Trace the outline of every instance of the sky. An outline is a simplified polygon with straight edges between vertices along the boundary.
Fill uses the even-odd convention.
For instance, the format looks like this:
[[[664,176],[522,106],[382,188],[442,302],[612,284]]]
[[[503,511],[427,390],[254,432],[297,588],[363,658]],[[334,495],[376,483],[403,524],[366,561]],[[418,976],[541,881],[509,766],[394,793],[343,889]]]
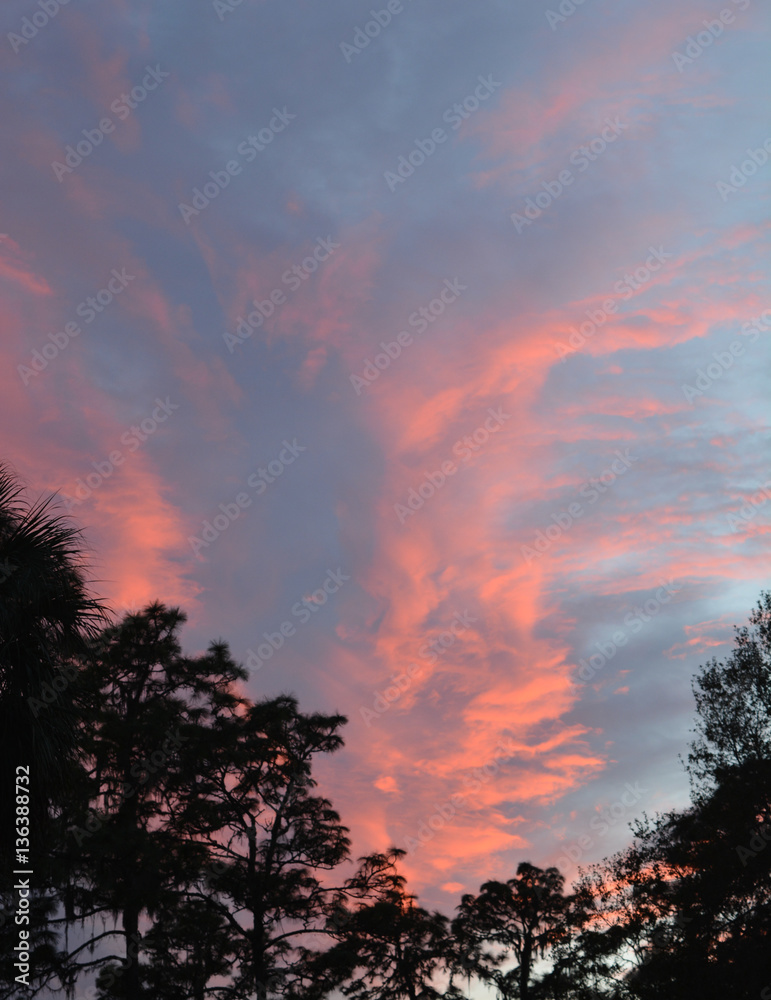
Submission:
[[[318,766],[320,784],[350,828],[355,856],[393,845],[407,849],[403,867],[424,905],[446,910],[488,878],[512,878],[520,861],[556,865],[567,875],[625,845],[635,816],[686,804],[689,785],[680,765],[694,717],[690,681],[699,664],[724,655],[767,581],[771,477],[767,463],[771,298],[768,282],[769,193],[768,14],[758,0],[561,0],[376,0],[163,0],[6,0],[0,13],[3,133],[1,454],[35,495],[58,491],[61,505],[84,529],[94,587],[119,615],[159,599],[189,613],[182,641],[194,653],[221,636],[251,669],[250,697],[295,693],[303,710],[344,713],[346,748]]]

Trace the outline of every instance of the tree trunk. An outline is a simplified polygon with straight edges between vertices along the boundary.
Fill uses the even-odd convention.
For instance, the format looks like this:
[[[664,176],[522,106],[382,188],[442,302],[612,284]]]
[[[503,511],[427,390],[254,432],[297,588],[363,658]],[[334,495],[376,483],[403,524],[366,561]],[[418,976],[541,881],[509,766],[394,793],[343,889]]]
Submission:
[[[139,950],[141,939],[139,932],[139,909],[135,906],[130,906],[123,910],[122,918],[126,939],[126,958],[124,962],[123,973],[126,1000],[141,1000],[142,992],[139,963]]]
[[[141,829],[138,816],[138,804],[136,796],[127,796],[122,799],[118,809],[118,815],[121,825],[128,835],[131,846],[122,857],[123,903],[122,921],[126,940],[126,956],[123,967],[123,976],[125,992],[125,1000],[141,1000],[142,991],[139,964],[139,951],[141,939],[139,932],[139,920],[142,907],[141,895],[137,893],[137,871],[141,869],[141,859],[136,840]],[[131,780],[131,747],[122,748],[118,762],[120,772],[123,777],[123,788],[129,787]],[[129,710],[127,717],[132,716]]]
[[[528,933],[525,938],[519,972],[520,988],[520,1000],[529,1000],[530,994],[530,974],[532,959],[532,939]]]

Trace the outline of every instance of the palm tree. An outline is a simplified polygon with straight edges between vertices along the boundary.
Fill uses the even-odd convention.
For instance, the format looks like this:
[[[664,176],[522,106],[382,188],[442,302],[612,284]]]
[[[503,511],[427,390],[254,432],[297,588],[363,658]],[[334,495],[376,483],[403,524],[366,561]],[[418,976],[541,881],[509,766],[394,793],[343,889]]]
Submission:
[[[13,826],[15,811],[14,783],[18,764],[30,768],[30,825],[35,836],[32,846],[42,845],[49,805],[57,800],[68,783],[77,755],[77,718],[69,691],[69,677],[75,676],[73,658],[84,651],[90,638],[96,635],[107,617],[104,605],[89,594],[85,577],[80,530],[52,510],[54,496],[33,502],[27,499],[17,478],[7,466],[0,464],[0,762],[0,824],[0,861],[4,862],[13,845]]]

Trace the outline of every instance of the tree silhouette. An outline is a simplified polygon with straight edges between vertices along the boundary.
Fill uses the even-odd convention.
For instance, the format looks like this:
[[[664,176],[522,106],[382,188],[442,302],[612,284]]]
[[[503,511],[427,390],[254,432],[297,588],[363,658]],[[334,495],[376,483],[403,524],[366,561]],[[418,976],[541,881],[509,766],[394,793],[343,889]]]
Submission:
[[[190,897],[198,899],[223,920],[229,931],[229,947],[236,956],[233,984],[236,994],[266,998],[271,990],[285,990],[298,974],[303,945],[309,934],[322,930],[335,905],[335,890],[325,886],[320,874],[334,870],[348,855],[347,831],[327,799],[313,794],[312,764],[316,755],[334,752],[343,745],[338,730],[346,720],[340,715],[302,714],[294,698],[286,696],[246,706],[240,715],[218,720],[186,751],[189,768],[185,782],[177,788],[174,827],[179,835],[206,847],[210,859]]]
[[[516,877],[505,882],[491,881],[483,884],[478,895],[465,895],[462,900],[452,927],[457,943],[456,970],[467,975],[470,971],[483,982],[495,985],[501,1000],[530,1000],[534,996],[532,983],[534,962],[561,939],[564,932],[564,917],[567,901],[564,895],[564,878],[556,868],[541,869],[524,861],[518,867]],[[506,968],[513,961],[514,967]]]
[[[693,805],[634,825],[635,843],[588,874],[584,887],[594,894],[603,931],[598,938],[596,926],[585,932],[585,944],[603,956],[607,975],[640,1000],[667,995],[674,1000],[698,995],[706,1000],[719,997],[756,998],[771,982],[771,699],[771,595],[764,593],[751,615],[749,627],[738,628],[734,650],[725,661],[711,660],[694,679],[697,714],[695,733],[686,766],[693,785]]]
[[[97,976],[97,1000],[332,1000],[463,1000],[477,987],[494,989],[502,1000],[762,1000],[771,997],[771,594],[763,593],[728,658],[703,665],[693,682],[697,721],[685,766],[693,792],[690,807],[637,821],[629,847],[584,872],[569,895],[559,871],[522,862],[512,880],[484,882],[478,893],[463,896],[454,919],[422,908],[397,867],[405,852],[395,849],[362,857],[354,874],[341,882],[336,875],[349,860],[348,831],[328,799],[317,794],[313,770],[318,757],[341,749],[343,715],[304,714],[289,694],[252,703],[236,689],[248,676],[221,640],[197,657],[184,656],[178,637],[186,615],[158,602],[98,632],[104,609],[86,593],[76,531],[50,513],[50,501],[28,506],[8,471],[0,469],[0,724],[0,743],[9,759],[29,762],[38,788],[30,808],[46,837],[34,870],[49,886],[30,895],[30,949],[35,970],[29,996],[73,995],[85,976]],[[0,1000],[19,995],[12,962],[16,937],[8,879],[0,885]],[[1,853],[9,862],[11,840],[3,836]]]
[[[62,891],[67,911],[64,920],[81,928],[100,917],[120,916],[121,926],[90,933],[72,958],[78,970],[103,966],[108,960],[119,963],[102,972],[101,996],[137,1000],[146,994],[143,986],[141,918],[174,911],[208,857],[205,846],[179,834],[172,822],[174,777],[182,767],[184,748],[214,714],[234,713],[242,701],[229,690],[234,682],[247,678],[245,671],[231,660],[226,645],[213,643],[206,655],[192,659],[183,656],[177,634],[186,617],[180,610],[157,603],[105,630],[94,646],[78,679],[77,696],[82,715],[81,738],[85,763],[79,794],[72,799],[63,858],[68,880]],[[87,957],[96,943],[108,953]],[[123,954],[109,954],[116,939]]]
[[[714,659],[702,667],[693,684],[697,715],[696,738],[691,745],[687,768],[698,792],[715,787],[741,769],[771,761],[771,592],[764,592],[749,617],[749,626],[736,627],[735,648],[725,662]]]
[[[74,655],[82,653],[88,641],[106,621],[104,605],[88,593],[79,531],[64,518],[53,513],[53,497],[31,503],[8,467],[0,465],[0,754],[3,764],[0,774],[0,868],[3,887],[12,863],[14,808],[14,783],[17,764],[30,767],[30,824],[33,856],[42,859],[49,836],[48,823],[49,806],[60,801],[62,791],[70,785],[78,754],[77,721],[70,690],[71,671],[60,673]]]
[[[405,891],[406,879],[397,871],[396,864],[406,852],[393,847],[387,854],[375,854],[361,859],[358,873],[344,885],[339,899],[340,907],[334,912],[327,926],[339,940],[325,952],[306,954],[307,967],[304,978],[293,995],[310,1000],[336,995],[337,990],[356,1000],[438,1000],[445,995],[435,986],[434,977],[444,966],[448,955],[447,918],[416,906],[416,897]],[[346,897],[358,900],[358,905],[348,909],[341,904]]]
[[[169,906],[162,906],[156,911],[154,924],[143,937],[143,949],[147,960],[142,970],[146,993],[155,1000],[205,1000],[216,997],[232,997],[231,972],[237,957],[228,920],[202,900],[178,898]],[[116,967],[113,972],[116,978],[120,971]]]

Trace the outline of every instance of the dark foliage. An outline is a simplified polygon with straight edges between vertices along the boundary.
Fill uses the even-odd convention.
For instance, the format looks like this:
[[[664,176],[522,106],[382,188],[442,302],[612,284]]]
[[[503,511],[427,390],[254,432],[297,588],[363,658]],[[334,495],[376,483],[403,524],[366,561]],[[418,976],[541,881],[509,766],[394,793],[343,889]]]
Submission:
[[[30,506],[7,470],[0,469],[0,746],[4,750],[2,858],[10,871],[14,762],[30,764],[36,791],[29,810],[42,836],[34,842],[36,885],[30,897],[29,930],[34,976],[28,996],[76,995],[90,981],[97,1000],[320,1000],[341,996],[359,1000],[464,1000],[486,987],[504,1000],[771,1000],[771,594],[764,593],[726,660],[707,663],[695,678],[696,726],[686,765],[693,787],[690,807],[637,822],[629,848],[586,871],[567,894],[560,872],[523,862],[509,881],[488,881],[461,900],[453,919],[421,908],[398,869],[405,852],[396,849],[362,858],[352,877],[338,875],[350,861],[348,832],[330,801],[316,792],[314,764],[342,747],[343,715],[304,714],[289,694],[252,703],[237,688],[248,677],[221,640],[197,658],[184,655],[178,638],[185,614],[158,603],[105,628],[104,609],[87,591],[77,532],[50,511],[50,501]],[[0,1000],[20,996],[12,965],[17,929],[12,916],[13,895],[8,879],[0,887]]]

